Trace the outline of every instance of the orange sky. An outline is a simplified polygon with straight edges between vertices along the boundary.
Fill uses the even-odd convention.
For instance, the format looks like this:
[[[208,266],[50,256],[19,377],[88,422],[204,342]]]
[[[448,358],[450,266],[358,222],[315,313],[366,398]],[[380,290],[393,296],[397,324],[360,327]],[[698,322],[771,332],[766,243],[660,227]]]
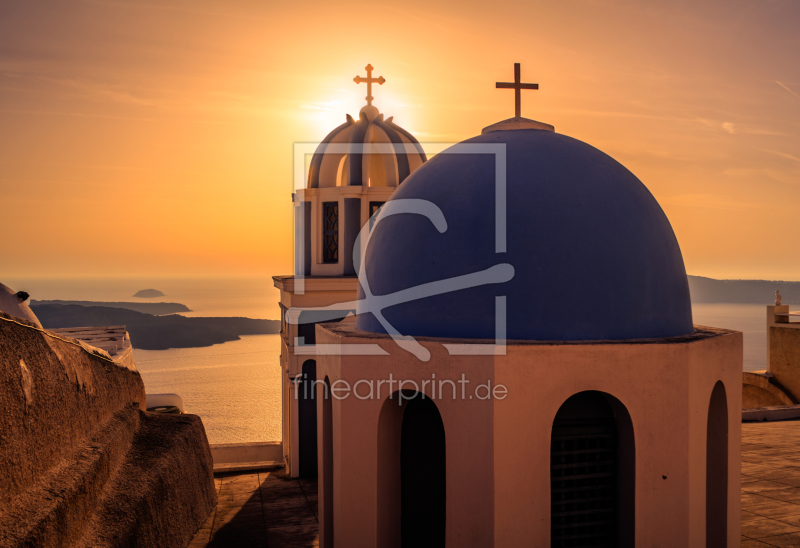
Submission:
[[[0,242],[0,277],[280,275],[291,271],[292,143],[318,141],[362,106],[366,90],[351,81],[370,62],[388,83],[375,89],[375,105],[424,142],[455,141],[477,135],[484,126],[513,115],[513,92],[494,89],[494,82],[513,79],[513,62],[521,62],[523,81],[540,83],[540,91],[523,93],[523,115],[555,125],[557,131],[592,144],[622,162],[649,187],[669,216],[682,248],[688,273],[721,278],[800,279],[800,32],[800,5],[796,1],[647,3],[641,2],[398,2],[392,3],[137,1],[100,0],[79,2],[5,2],[0,5],[0,192],[5,230]]]

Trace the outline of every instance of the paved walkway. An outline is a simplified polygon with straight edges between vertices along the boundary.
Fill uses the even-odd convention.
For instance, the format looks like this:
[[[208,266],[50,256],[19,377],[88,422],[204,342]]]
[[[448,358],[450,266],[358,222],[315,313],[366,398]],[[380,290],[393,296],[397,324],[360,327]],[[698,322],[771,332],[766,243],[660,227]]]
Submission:
[[[315,480],[290,480],[281,470],[271,471],[220,474],[215,477],[220,501],[215,510],[188,548],[293,548],[318,546],[318,518],[317,485]],[[773,547],[785,548],[800,547],[800,421],[742,424],[742,548]]]
[[[215,510],[190,544],[188,548],[294,548],[318,546],[317,491],[317,480],[292,480],[285,475],[283,469],[273,471],[215,474],[215,481],[218,491],[218,503]]]
[[[800,547],[800,420],[768,423],[747,423],[742,426],[742,548],[771,547]]]

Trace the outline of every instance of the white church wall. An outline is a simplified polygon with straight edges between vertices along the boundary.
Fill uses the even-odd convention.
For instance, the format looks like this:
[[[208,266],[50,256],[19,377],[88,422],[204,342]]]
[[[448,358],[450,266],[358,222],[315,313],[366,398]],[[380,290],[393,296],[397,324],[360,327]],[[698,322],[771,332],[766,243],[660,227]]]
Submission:
[[[705,546],[705,519],[706,433],[710,395],[717,380],[724,382],[728,396],[728,540],[739,539],[739,419],[742,334],[720,330],[695,340],[641,344],[508,344],[506,356],[450,356],[440,340],[421,342],[432,354],[430,362],[421,362],[386,337],[358,331],[350,324],[317,326],[317,344],[379,345],[387,356],[317,356],[318,375],[351,387],[361,380],[403,379],[416,381],[421,388],[424,380],[458,380],[463,373],[470,380],[464,400],[434,399],[444,423],[447,453],[447,544],[462,546],[550,545],[550,438],[556,413],[568,397],[583,391],[598,391],[617,398],[630,414],[635,446],[635,546]],[[382,546],[377,533],[387,527],[387,517],[381,515],[382,502],[376,486],[381,485],[379,431],[381,409],[387,393],[378,398],[334,400],[334,491],[336,543],[351,546]],[[477,380],[507,387],[506,398],[483,401],[469,398]],[[362,397],[369,385],[360,384]],[[423,390],[431,396],[429,383]]]
[[[579,392],[590,390],[611,394],[625,405],[633,423],[636,458],[636,509],[635,526],[636,546],[705,546],[705,469],[706,425],[710,395],[717,380],[723,380],[730,393],[736,393],[740,382],[742,359],[740,333],[727,332],[712,338],[684,343],[644,344],[510,345],[508,356],[498,357],[496,381],[509,387],[509,398],[495,404],[495,410],[496,546],[505,546],[535,540],[534,545],[549,545],[550,506],[549,441],[555,414],[566,399]],[[728,510],[729,539],[739,538],[739,488],[738,455],[740,439],[740,396],[729,396],[729,487]],[[519,420],[527,420],[526,428],[519,428]],[[529,387],[529,392],[520,392],[518,387]],[[524,520],[519,515],[531,516]]]
[[[379,497],[378,486],[383,484],[379,443],[381,412],[390,394],[398,389],[398,384],[382,384],[379,398],[377,385],[391,378],[405,380],[404,389],[414,390],[414,384],[435,402],[444,423],[447,460],[447,546],[492,546],[494,509],[492,444],[479,441],[492,439],[494,425],[491,401],[470,397],[477,383],[494,382],[492,356],[451,356],[440,343],[422,342],[434,354],[430,362],[422,362],[399,348],[390,340],[376,341],[388,354],[381,356],[342,356],[326,355],[317,357],[319,379],[328,376],[332,384],[355,389],[361,397],[368,396],[370,380],[376,397],[360,399],[353,394],[342,400],[333,399],[335,461],[334,466],[334,527],[336,544],[350,546],[386,546],[384,536],[379,542],[379,532],[387,527],[385,516],[379,517],[386,503],[385,497]],[[317,331],[317,344],[359,344],[360,339],[342,339],[319,325]],[[446,397],[440,399],[438,391],[439,381],[445,381]],[[456,388],[457,400],[451,398],[453,384]],[[465,386],[465,399],[460,398],[461,385]],[[431,380],[436,380],[436,395],[432,390]],[[470,384],[459,383],[463,374]],[[324,481],[320,477],[319,484],[324,492]]]

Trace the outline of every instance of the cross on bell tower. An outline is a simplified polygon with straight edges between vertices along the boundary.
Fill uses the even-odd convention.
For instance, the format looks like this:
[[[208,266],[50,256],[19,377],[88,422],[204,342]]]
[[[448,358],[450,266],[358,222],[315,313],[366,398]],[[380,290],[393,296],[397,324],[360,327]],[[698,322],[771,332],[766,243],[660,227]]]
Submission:
[[[513,83],[507,82],[496,82],[496,88],[509,88],[515,90],[515,117],[521,117],[521,89],[527,89],[538,90],[538,84],[521,83],[520,68],[520,63],[515,63],[514,65],[515,79]]]
[[[370,63],[364,68],[367,72],[367,77],[356,76],[353,81],[358,84],[365,82],[367,85],[367,97],[366,95],[367,105],[371,106],[374,98],[372,95],[372,83],[377,83],[381,86],[386,80],[381,76],[373,79],[372,74],[373,68]]]

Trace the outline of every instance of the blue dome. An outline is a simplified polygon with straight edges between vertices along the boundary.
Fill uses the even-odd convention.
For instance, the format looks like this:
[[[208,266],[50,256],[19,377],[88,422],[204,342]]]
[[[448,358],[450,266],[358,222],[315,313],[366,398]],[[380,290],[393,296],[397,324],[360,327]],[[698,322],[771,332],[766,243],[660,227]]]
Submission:
[[[403,335],[494,339],[496,296],[506,296],[507,339],[525,340],[616,340],[678,336],[693,332],[688,282],[680,249],[668,219],[651,193],[629,170],[604,153],[576,139],[545,130],[525,129],[510,131],[492,131],[463,143],[505,144],[507,161],[507,252],[495,253],[495,162],[492,154],[439,154],[420,167],[400,185],[390,200],[420,199],[432,202],[442,210],[448,227],[441,233],[426,216],[407,214],[388,215],[376,224],[366,253],[366,274],[373,295],[386,295],[424,284],[481,271],[502,263],[511,264],[514,275],[509,281],[467,288],[383,308],[383,318]],[[387,332],[376,317],[361,306],[356,327],[370,332]]]

